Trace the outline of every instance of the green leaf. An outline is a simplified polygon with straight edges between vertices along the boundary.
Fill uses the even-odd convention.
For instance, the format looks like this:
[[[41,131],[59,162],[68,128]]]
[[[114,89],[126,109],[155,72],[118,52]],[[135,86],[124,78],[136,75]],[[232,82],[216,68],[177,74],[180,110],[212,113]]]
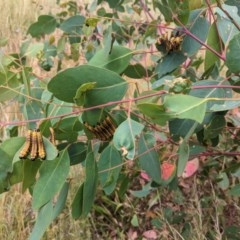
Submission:
[[[189,2],[189,9],[192,10],[201,8],[202,4],[202,0],[192,0],[190,1]]]
[[[96,192],[97,187],[98,175],[97,165],[94,159],[94,155],[93,152],[89,152],[86,159],[86,166],[85,164],[86,171],[85,175],[86,173],[85,181],[79,188],[76,194],[72,203],[72,218],[77,219],[81,216],[86,217],[89,212],[90,211],[93,204]]]
[[[205,42],[207,37],[210,25],[208,21],[204,18],[202,16],[202,12],[199,12],[199,15],[194,18],[192,18],[191,26],[189,30],[195,37],[203,42]],[[187,53],[187,56],[190,57],[194,54],[200,49],[201,45],[199,42],[198,42],[192,37],[190,35],[186,35],[183,40],[182,47],[182,51],[185,53]]]
[[[86,65],[82,65],[74,68],[70,68],[59,73],[54,77],[50,81],[48,85],[48,90],[53,93],[55,97],[66,102],[74,102],[74,98],[79,87],[83,84],[91,82],[96,82],[95,89],[89,90],[85,93],[85,102],[84,106],[87,107],[95,106],[101,104],[106,103],[110,101],[114,101],[121,100],[125,94],[127,89],[127,82],[117,74],[106,69],[99,68],[94,66]]]
[[[34,161],[23,161],[24,165],[23,166],[23,177],[22,188],[22,192],[25,192],[26,189],[32,187],[36,181],[36,175],[42,163],[42,161],[38,160]]]
[[[152,74],[150,70],[146,69],[139,63],[136,64],[131,65],[127,65],[129,66],[125,69],[124,74],[127,76],[131,78],[138,79],[142,79],[142,78],[150,76]]]
[[[9,180],[10,185],[13,185],[22,181],[23,179],[23,175],[24,177],[23,172],[24,163],[23,161],[19,161],[13,164],[13,169],[11,174]]]
[[[105,104],[107,103],[121,100],[125,94],[127,89],[127,83],[125,82],[121,82],[123,83],[117,83],[107,87],[97,88],[95,88],[87,92],[86,95],[85,102],[84,106],[87,107],[96,106],[101,104]],[[114,107],[116,105],[109,105],[107,108],[109,109]]]
[[[71,211],[73,219],[79,219],[82,214],[83,208],[82,210],[83,204],[83,192],[84,184],[81,184],[81,185],[78,190],[75,196],[71,206],[72,206],[72,213]]]
[[[177,171],[177,176],[180,177],[184,171],[185,168],[188,160],[189,158],[189,146],[187,142],[186,141],[182,141],[181,145],[180,143],[179,152],[178,164]]]
[[[231,91],[227,88],[222,88],[220,87],[222,85],[222,81],[208,80],[204,80],[193,83],[193,88],[192,88],[189,94],[196,97],[200,98],[232,98],[232,91]],[[225,100],[227,101],[221,100],[219,99],[218,101],[216,100],[208,100],[207,103],[207,109],[205,110],[210,111],[214,105],[215,110],[216,109],[223,109],[229,106],[228,103],[229,101]],[[213,88],[210,87],[211,85],[215,85],[219,86],[219,87],[211,87]],[[229,83],[225,81],[224,82],[225,85]],[[204,88],[204,86],[210,86],[208,87],[210,88]],[[200,87],[203,86],[202,88]]]
[[[120,0],[106,0],[106,2],[108,2],[110,8],[116,8],[123,2]]]
[[[68,151],[70,159],[70,165],[74,165],[80,163],[84,161],[86,157],[87,149],[86,144],[82,142],[77,142],[72,144],[68,147]]]
[[[133,160],[135,155],[136,148],[135,139],[136,136],[140,135],[144,127],[145,126],[129,118],[128,119],[121,123],[116,130],[114,134],[113,141],[113,142],[115,146],[118,150],[123,152],[124,155],[126,155],[126,158]]]
[[[104,113],[103,109],[92,109],[94,110],[85,111],[82,115],[82,120],[83,122],[87,122],[89,124],[93,126],[94,125],[95,125],[100,122],[104,119],[106,118],[105,111]]]
[[[12,169],[12,164],[11,160],[12,160],[8,154],[1,148],[0,149],[0,160],[1,158],[0,165],[0,193],[1,193],[8,190],[9,187],[8,174]]]
[[[20,147],[21,147],[25,140],[25,138],[21,137],[13,137],[13,138],[5,140],[1,145],[0,150],[0,156],[1,160],[0,165],[0,192],[3,192],[7,190],[9,186],[9,184],[14,184],[21,181],[23,177],[22,170],[22,163],[18,163],[16,166],[12,166],[12,161],[13,163],[14,156],[18,151]]]
[[[131,220],[131,225],[135,227],[138,227],[139,226],[139,222],[136,214],[134,214]]]
[[[171,22],[172,20],[172,9],[169,7],[168,2],[167,0],[157,1],[159,0],[155,0],[153,1],[154,5],[155,6],[156,6],[163,15],[165,19],[166,22]]]
[[[173,71],[183,63],[187,58],[182,52],[170,52],[170,53],[164,56],[160,61],[156,67],[155,71],[158,73],[158,77],[160,77],[169,73]]]
[[[208,36],[207,39],[207,45],[221,54],[221,42],[219,38],[219,33],[217,28],[215,24],[212,24],[209,30]],[[214,53],[207,49],[206,50],[205,54],[204,67],[205,71],[206,71],[211,67],[217,62],[219,62],[219,57],[214,54]]]
[[[233,37],[234,36],[239,33],[239,30],[237,28],[226,15],[220,8],[216,8],[217,19],[216,24],[217,22],[217,28],[220,36],[224,44],[228,44],[229,42]],[[233,18],[236,23],[237,21],[239,25],[240,24],[240,20],[236,7],[228,6],[224,4],[222,4],[223,10],[224,8],[227,12],[231,13],[231,17]]]
[[[110,54],[103,49],[97,52],[89,62],[88,64],[91,65],[103,68],[105,68],[120,74],[121,73],[126,69],[132,56],[132,51],[127,48],[120,46],[113,46]]]
[[[151,177],[153,181],[160,184],[161,180],[161,176],[160,163],[159,155],[156,151],[154,147],[155,143],[155,138],[153,135],[147,134],[142,134],[139,140],[138,146],[139,152],[138,151],[139,157],[139,162],[142,170],[146,171],[147,174]]]
[[[38,21],[32,24],[28,29],[27,33],[28,33],[33,37],[39,37],[45,34],[49,34],[53,32],[55,29],[57,25],[57,21],[56,20],[53,16],[47,15],[42,15],[38,17]]]
[[[29,237],[29,240],[41,240],[44,233],[52,221],[53,219],[53,205],[52,201],[50,201],[40,209],[37,217],[36,222],[31,233]]]
[[[224,115],[215,115],[210,122],[204,129],[204,138],[205,140],[210,139],[216,138],[222,131],[226,125],[226,121]]]
[[[67,114],[72,112],[72,108],[71,104],[68,104],[68,106],[66,106],[66,103],[55,98],[51,99],[48,100],[52,103],[48,105],[46,105],[46,113],[48,117],[52,117],[64,114]],[[59,121],[57,117],[56,119],[52,118],[51,121],[52,125]]]
[[[175,142],[180,140],[180,138],[184,138],[188,133],[190,128],[191,129],[193,127],[196,122],[194,120],[188,119],[174,119],[169,121],[169,127],[170,133]],[[195,131],[197,132],[202,129],[202,127],[199,123],[198,129],[197,127]]]
[[[43,51],[44,47],[44,43],[40,42],[35,43],[37,42],[33,43],[32,43],[28,46],[27,51],[25,54],[26,56],[33,57],[37,57],[37,55]]]
[[[214,112],[225,111],[233,109],[240,106],[240,101],[238,100],[227,100],[223,102],[225,103],[223,104],[218,104],[218,100],[216,103],[217,104],[212,104],[212,107],[209,109]]]
[[[18,78],[18,74],[9,71],[5,73],[0,72],[0,102],[4,102],[13,98],[17,96],[18,95],[19,87],[20,83]]]
[[[60,214],[65,206],[65,205],[67,198],[69,187],[70,186],[69,182],[65,182],[60,192],[55,205],[53,211],[53,220]]]
[[[153,122],[158,124],[161,125],[165,125],[168,120],[171,119],[172,115],[171,113],[166,112],[165,107],[162,105],[151,103],[139,103],[141,104],[137,104],[138,109],[144,114],[152,119]]]
[[[56,203],[54,207],[52,201],[50,201],[40,209],[34,226],[29,238],[29,240],[40,240],[44,234],[48,227],[52,222],[61,212],[65,205],[65,204],[67,197],[69,187],[69,183],[65,182],[59,195]]]
[[[114,190],[116,186],[120,171],[121,171],[122,165],[122,158],[120,154],[112,144],[110,144],[102,152],[98,161],[99,179],[102,187],[105,193],[105,194],[110,195]]]
[[[78,132],[82,130],[82,123],[80,123],[78,115],[77,117],[73,116],[75,117],[67,117],[59,120],[59,122],[56,122],[53,127],[54,127],[55,137],[58,140],[66,140],[69,142],[73,142],[77,140]]]
[[[220,172],[218,177],[222,180],[218,182],[218,186],[224,191],[228,189],[229,187],[230,182],[228,177],[226,173],[224,172]]]
[[[173,13],[178,15],[178,19],[180,20],[181,24],[187,24],[189,17],[190,13],[189,8],[190,1],[182,1],[180,2],[172,1],[170,2],[174,3],[174,9],[173,7],[172,11],[175,12]],[[178,24],[179,24],[179,22],[175,20],[175,23]],[[192,1],[194,0],[190,0]]]
[[[191,119],[196,121],[200,123],[202,123],[203,120],[205,115],[206,109],[206,100],[187,95],[184,95],[179,94],[175,95],[167,95],[164,99],[164,105],[167,111],[171,113],[173,118],[187,119]]]
[[[41,166],[39,172],[40,172],[40,176],[34,188],[33,193],[33,208],[35,209],[39,208],[52,199],[55,194],[60,190],[64,183],[66,179],[69,172],[70,164],[70,162],[67,150],[68,149],[64,149],[60,154],[58,158],[52,161],[44,161]]]
[[[2,143],[0,149],[4,150],[7,153],[11,160],[11,163],[9,164],[12,164],[12,159],[13,161],[14,157],[19,150],[21,148],[25,141],[25,137],[13,137],[9,139],[8,139],[3,142]]]
[[[229,190],[229,194],[232,196],[239,197],[240,195],[240,184],[237,184]]]
[[[226,65],[231,72],[234,73],[239,73],[240,71],[240,67],[238,63],[240,59],[240,51],[239,47],[240,43],[240,33],[233,37],[229,43],[226,55]]]
[[[63,21],[60,25],[60,29],[65,32],[69,34],[81,34],[82,32],[82,28],[85,23],[85,17],[79,15],[75,15]]]
[[[151,183],[147,183],[149,184],[143,185],[141,190],[134,191],[130,191],[133,196],[138,198],[142,198],[145,197],[150,194],[152,190]]]
[[[237,13],[239,18],[240,8],[240,2],[237,0],[227,0],[225,1],[223,6],[225,7],[225,4],[228,5],[232,6],[237,7],[236,15]],[[235,15],[234,16],[235,18]]]
[[[83,189],[82,209],[82,217],[86,217],[90,211],[92,206],[94,202],[95,197],[97,188],[98,177],[98,173],[97,164],[94,158],[94,154],[95,153],[91,152],[87,155],[85,168],[86,170],[86,175],[84,184]]]

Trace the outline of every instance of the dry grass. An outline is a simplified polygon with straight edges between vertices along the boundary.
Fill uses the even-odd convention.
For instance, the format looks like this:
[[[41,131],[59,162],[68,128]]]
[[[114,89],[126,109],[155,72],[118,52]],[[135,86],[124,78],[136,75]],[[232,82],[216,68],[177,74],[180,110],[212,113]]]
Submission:
[[[17,51],[22,41],[25,37],[27,29],[32,22],[36,20],[39,14],[50,13],[54,8],[55,4],[55,0],[38,0],[40,1],[26,0],[17,1],[11,0],[2,0],[0,3],[0,9],[1,14],[0,23],[0,38],[5,38],[9,39],[9,43],[6,50],[13,51]]]

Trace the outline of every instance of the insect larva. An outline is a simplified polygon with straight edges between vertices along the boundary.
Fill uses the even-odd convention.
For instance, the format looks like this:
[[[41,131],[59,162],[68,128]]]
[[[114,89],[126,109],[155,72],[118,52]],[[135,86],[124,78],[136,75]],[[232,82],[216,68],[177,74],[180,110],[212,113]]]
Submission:
[[[98,132],[95,131],[93,127],[86,122],[84,122],[85,127],[93,134],[94,134],[96,138],[100,139],[100,134],[99,136]]]
[[[104,128],[103,130],[99,124],[94,127],[94,131],[96,131],[100,136],[100,140],[106,141],[109,137],[105,131],[104,132]]]
[[[107,116],[103,122],[103,124],[104,128],[109,130],[109,132],[110,130],[112,137],[114,133],[116,128],[115,125],[109,116]]]
[[[43,138],[41,133],[39,129],[36,130],[37,138],[37,145],[38,151],[38,155],[43,161],[46,157],[46,153],[43,141]]]
[[[52,127],[49,128],[50,132],[50,141],[53,145],[57,145],[55,143],[55,136],[54,131]]]
[[[38,154],[38,145],[37,132],[35,129],[32,133],[32,137],[31,140],[32,138],[31,144],[32,142],[31,147],[30,158],[31,160],[35,160],[37,158]]]
[[[28,130],[26,137],[26,140],[24,146],[20,152],[19,157],[21,159],[22,159],[26,158],[29,152],[31,147],[32,135],[32,130]]]
[[[98,122],[97,126],[100,131],[103,132],[106,137],[107,140],[111,138],[112,136],[111,132],[108,128],[104,127],[103,123],[99,124]]]

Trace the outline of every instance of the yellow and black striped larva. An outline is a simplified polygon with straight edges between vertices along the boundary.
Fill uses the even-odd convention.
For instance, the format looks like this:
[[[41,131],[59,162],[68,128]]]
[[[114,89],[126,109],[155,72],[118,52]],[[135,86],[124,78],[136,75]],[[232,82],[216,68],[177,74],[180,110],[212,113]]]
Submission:
[[[97,125],[96,126],[92,126],[85,122],[84,124],[87,129],[95,135],[95,137],[103,141],[106,141],[111,139],[112,138],[116,128],[115,124],[113,122],[109,116],[107,116],[101,123],[97,123]]]
[[[96,127],[101,131],[103,132],[106,137],[106,139],[108,139],[112,138],[112,134],[110,130],[108,128],[104,127],[103,121],[102,123],[98,123]]]
[[[36,159],[38,156],[38,141],[37,134],[37,130],[34,130],[32,133],[32,139],[31,144],[32,142],[31,147],[30,158],[32,161]]]
[[[20,150],[19,158],[22,159],[26,158],[31,148],[32,136],[32,130],[28,130],[26,137],[26,140],[24,145],[21,151]]]
[[[43,160],[46,158],[46,154],[45,147],[43,142],[43,138],[41,133],[39,129],[37,129],[36,131],[35,129],[37,136],[37,142],[38,156]]]
[[[98,131],[95,130],[93,126],[90,125],[86,122],[84,122],[85,127],[93,134],[94,134],[95,137],[99,139],[101,139],[101,136]]]
[[[116,127],[114,123],[108,115],[105,120],[103,122],[103,124],[102,122],[104,128],[107,129],[109,129],[107,130],[111,133],[111,137],[113,136],[116,129]]]
[[[109,137],[104,128],[102,128],[102,127],[99,122],[95,127],[94,125],[94,131],[96,131],[100,136],[100,140],[101,140],[105,141],[109,139]]]

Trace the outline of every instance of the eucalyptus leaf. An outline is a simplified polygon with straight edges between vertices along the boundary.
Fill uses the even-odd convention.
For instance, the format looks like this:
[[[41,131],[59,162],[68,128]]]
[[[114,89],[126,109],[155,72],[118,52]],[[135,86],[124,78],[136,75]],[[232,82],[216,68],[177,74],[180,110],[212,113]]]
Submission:
[[[84,16],[76,15],[74,16],[72,16],[65,20],[60,24],[60,29],[65,32],[69,34],[81,34],[82,32],[82,28],[85,23],[85,18]]]
[[[240,59],[240,51],[239,47],[240,41],[240,33],[234,36],[229,43],[228,48],[226,55],[226,65],[231,72],[234,73],[238,73],[240,72],[240,68],[238,63]]]
[[[33,208],[36,209],[41,207],[54,197],[54,195],[60,190],[64,183],[68,175],[70,166],[70,162],[68,154],[67,149],[64,149],[59,155],[59,157],[52,161],[44,161],[41,166],[39,170],[40,176],[35,186],[34,185],[33,196]]]
[[[71,206],[72,208],[72,213],[71,211],[73,219],[77,219],[82,215],[83,209],[82,210],[83,204],[83,192],[84,184],[81,184],[75,196]]]
[[[97,52],[94,56],[89,62],[88,64],[91,65],[103,68],[105,68],[120,74],[121,73],[126,69],[132,56],[132,52],[131,50],[121,46],[113,46],[110,53],[105,51],[105,49],[103,49]]]
[[[219,52],[219,54],[221,54],[220,49],[221,51],[221,41],[219,38],[219,33],[217,28],[215,24],[212,24],[209,30],[208,36],[207,39],[207,45],[209,46],[217,52]],[[207,48],[205,54],[205,58],[204,65],[205,71],[209,69],[211,67],[217,62],[219,62],[219,57],[215,54],[209,50]]]
[[[238,184],[234,185],[229,191],[229,193],[232,197],[233,196],[239,197],[240,195],[240,184]]]
[[[158,75],[158,77],[162,77],[164,75],[173,71],[183,63],[187,58],[182,52],[171,52],[163,57],[159,62],[155,70]]]
[[[190,21],[191,27],[190,25],[189,31],[194,35],[194,39],[192,36],[188,35],[185,36],[183,40],[182,46],[182,50],[185,54],[186,52],[188,57],[189,57],[196,53],[200,48],[202,44],[195,40],[195,37],[203,42],[207,41],[206,40],[210,25],[206,18],[202,17],[202,13],[200,11],[199,15],[194,18],[193,17],[191,23]]]
[[[5,73],[0,72],[0,102],[4,102],[18,96],[18,94],[20,83],[19,79],[17,78],[17,74],[10,71],[9,71]]]
[[[29,240],[40,240],[42,237],[47,228],[50,224],[52,222],[53,216],[53,205],[52,201],[49,201],[48,203],[41,207],[41,208],[39,211],[37,219],[32,231],[29,237]]]
[[[122,158],[119,151],[111,144],[103,150],[98,161],[99,179],[102,187],[104,191],[107,195],[111,194],[114,190],[116,186],[120,171],[121,171],[122,165]]]
[[[202,123],[203,120],[205,115],[206,109],[206,100],[187,95],[184,95],[178,94],[176,95],[167,95],[164,99],[164,106],[167,110],[167,112],[170,112],[174,118],[187,119],[191,119],[196,121],[200,123]]]
[[[109,70],[93,66],[87,65],[81,65],[81,66],[70,68],[58,73],[56,76],[51,79],[48,85],[48,90],[57,98],[64,101],[73,103],[76,95],[77,91],[81,85],[91,82],[96,82],[95,88],[87,91],[85,95],[85,101],[86,107],[94,106],[112,101],[121,100],[125,94],[127,89],[127,85],[126,81],[117,74]]]
[[[142,134],[139,140],[138,146],[139,150],[139,162],[142,170],[146,171],[146,172],[152,180],[159,184],[160,184],[161,180],[160,160],[158,154],[154,148],[155,140],[154,136],[149,134]]]
[[[135,156],[136,148],[135,140],[136,136],[140,135],[144,127],[143,125],[129,118],[128,119],[121,123],[116,130],[114,134],[113,141],[114,144],[116,148],[124,154],[128,159],[133,160],[134,156]]]
[[[184,171],[185,168],[188,160],[189,158],[189,146],[187,142],[186,141],[182,141],[182,143],[180,145],[179,150],[179,154],[177,170],[177,176],[180,177]]]
[[[45,34],[49,34],[53,32],[55,29],[57,25],[57,21],[56,20],[53,16],[47,15],[42,15],[38,17],[38,21],[34,23],[29,27],[27,32],[33,37],[39,37]]]
[[[96,161],[95,161],[93,152],[89,152],[86,158],[85,170],[86,168],[86,175],[84,184],[83,189],[82,209],[81,217],[86,217],[90,211],[94,201],[97,188],[98,176],[98,171]]]

